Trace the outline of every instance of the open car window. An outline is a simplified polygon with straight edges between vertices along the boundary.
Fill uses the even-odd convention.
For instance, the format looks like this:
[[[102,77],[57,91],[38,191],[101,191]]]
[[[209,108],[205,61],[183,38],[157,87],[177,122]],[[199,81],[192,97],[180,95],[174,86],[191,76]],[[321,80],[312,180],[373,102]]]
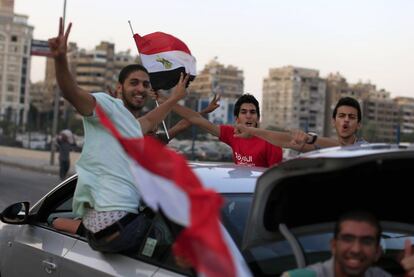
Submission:
[[[142,243],[141,247],[137,249],[136,253],[128,256],[131,258],[147,262],[178,273],[190,276],[194,276],[194,271],[191,269],[184,269],[178,266],[175,262],[172,250],[172,246],[180,230],[180,228],[169,221],[161,214],[155,214],[152,224]],[[54,231],[83,240],[86,242],[86,238],[82,235],[68,233],[53,228],[51,223],[54,218],[66,218],[75,219],[76,217],[72,210],[73,197],[76,185],[77,178],[69,180],[55,189],[42,200],[39,206],[34,208],[31,213],[33,218],[33,224],[43,227],[49,228]]]

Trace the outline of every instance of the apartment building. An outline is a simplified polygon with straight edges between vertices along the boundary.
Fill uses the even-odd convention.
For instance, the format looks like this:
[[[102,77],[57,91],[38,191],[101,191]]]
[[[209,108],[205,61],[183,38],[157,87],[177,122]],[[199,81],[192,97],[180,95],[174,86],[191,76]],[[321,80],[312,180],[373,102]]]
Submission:
[[[12,121],[23,127],[26,124],[29,107],[30,63],[30,47],[34,28],[28,24],[28,16],[14,13],[14,1],[1,0],[0,3],[0,120],[7,120]]]
[[[141,63],[139,57],[135,55],[131,55],[130,50],[126,51],[115,52],[115,44],[107,42],[102,42],[92,50],[80,49],[76,43],[69,43],[68,48],[68,58],[70,70],[79,86],[84,89],[92,92],[114,90],[118,80],[118,75],[121,69],[128,64],[137,63]],[[44,101],[52,109],[55,96],[59,89],[56,83],[54,64],[54,60],[48,57],[46,65]],[[63,115],[71,106],[64,100]]]
[[[263,81],[262,127],[266,128],[281,129],[301,129],[316,132],[323,135],[324,130],[326,86],[325,80],[320,78],[318,70],[289,66],[278,68],[269,69],[269,75]]]
[[[218,62],[217,57],[207,63],[203,69],[198,74],[194,81],[190,83],[189,90],[191,95],[197,98],[197,104],[194,104],[194,101],[187,101],[186,105],[193,108],[197,107],[198,111],[207,106],[214,94],[221,94],[220,107],[215,111],[207,116],[209,120],[217,124],[225,124],[234,122],[233,110],[235,101],[244,93],[244,75],[243,71],[232,65],[226,66]]]
[[[236,99],[243,94],[244,90],[244,78],[243,71],[232,65],[226,66],[220,63],[219,63],[217,59],[213,59],[208,63],[205,66],[197,75],[194,81],[189,85],[189,91],[198,95],[202,98],[211,98],[214,93],[218,93],[222,95],[222,98]]]
[[[397,136],[399,121],[399,112],[397,104],[390,98],[386,99],[377,98],[373,97],[369,97],[363,101],[363,118],[362,122],[363,126],[362,130],[362,134],[367,141],[372,142],[382,142],[393,143],[397,142]]]
[[[399,124],[400,132],[403,134],[414,134],[414,98],[408,97],[397,97],[393,99],[396,104],[397,104],[399,112]]]

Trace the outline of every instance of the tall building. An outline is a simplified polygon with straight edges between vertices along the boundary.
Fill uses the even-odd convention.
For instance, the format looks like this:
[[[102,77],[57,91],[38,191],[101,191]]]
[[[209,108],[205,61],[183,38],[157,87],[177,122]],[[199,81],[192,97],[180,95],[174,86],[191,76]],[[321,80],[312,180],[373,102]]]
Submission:
[[[139,57],[131,55],[129,50],[116,53],[115,50],[115,44],[107,42],[102,42],[91,50],[79,49],[76,43],[69,43],[68,57],[70,69],[78,85],[82,88],[88,91],[106,91],[110,88],[114,88],[118,80],[118,75],[121,69],[128,64],[137,63],[141,63]],[[50,86],[55,86],[56,84],[55,72],[53,59],[48,58],[46,68],[45,82]]]
[[[243,71],[232,65],[225,66],[217,61],[217,59],[212,59],[209,63],[205,65],[204,69],[200,71],[195,79],[189,86],[189,91],[198,95],[202,98],[207,98],[211,97],[213,93],[220,93],[222,96],[222,98],[228,98],[235,99],[243,94],[244,86],[244,80]]]
[[[289,66],[278,68],[269,69],[269,75],[263,81],[262,127],[268,128],[285,129],[301,129],[316,132],[323,135],[324,127],[325,97],[326,89],[325,80],[319,77],[319,71],[316,70]]]
[[[196,106],[200,110],[208,105],[209,99],[211,99],[214,94],[221,94],[220,107],[215,111],[208,115],[208,119],[216,124],[225,124],[234,122],[233,110],[235,101],[244,93],[244,78],[243,71],[232,65],[225,66],[217,61],[217,59],[213,59],[209,63],[205,65],[204,69],[200,71],[194,81],[190,83],[189,90],[191,95],[195,97],[199,100]],[[187,103],[188,106],[195,108],[194,102],[191,104]]]
[[[14,0],[0,0],[0,119],[11,120],[21,126],[25,125],[29,108],[30,56],[30,48],[33,31],[33,26],[28,25],[28,16],[24,15],[19,15],[14,13]]]
[[[348,96],[352,97],[360,102],[362,113],[362,127],[360,133],[365,139],[371,142],[395,142],[398,122],[398,106],[391,100],[389,92],[383,89],[377,89],[376,85],[369,83],[359,82],[355,84],[349,84],[344,77],[338,73],[334,74],[330,73],[327,78],[327,96],[326,109],[325,124],[330,124],[334,107],[340,98]],[[334,127],[326,128],[325,136],[336,137],[336,133]]]
[[[376,97],[376,95],[372,95],[363,101],[362,114],[363,112],[362,129],[362,133],[365,139],[370,142],[378,142],[395,143],[397,139],[398,126],[399,116],[399,112],[397,104],[393,100],[389,98]]]
[[[408,97],[396,97],[394,100],[398,107],[399,111],[399,122],[400,132],[403,134],[407,134],[414,135],[414,98]]]
[[[127,51],[115,52],[115,44],[107,42],[102,42],[91,50],[79,49],[76,43],[69,43],[68,48],[68,58],[70,70],[76,81],[79,86],[87,91],[95,92],[98,91],[108,91],[108,89],[114,89],[118,80],[118,75],[121,69],[128,64],[137,63],[141,63],[139,57],[131,55],[129,50]],[[54,63],[53,59],[48,58],[46,65],[45,84],[46,88],[44,101],[50,105],[52,110],[55,94],[58,89],[56,82]],[[63,114],[65,114],[70,105],[64,101],[65,105]]]

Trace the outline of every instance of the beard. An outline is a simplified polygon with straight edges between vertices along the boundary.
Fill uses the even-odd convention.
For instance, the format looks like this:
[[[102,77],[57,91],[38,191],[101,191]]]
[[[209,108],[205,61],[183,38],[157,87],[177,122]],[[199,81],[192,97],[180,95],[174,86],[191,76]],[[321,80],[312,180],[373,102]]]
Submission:
[[[136,112],[140,112],[143,108],[145,104],[146,98],[147,97],[143,96],[142,103],[135,103],[132,98],[134,97],[130,94],[127,94],[123,89],[121,92],[122,99],[124,103],[128,110]]]

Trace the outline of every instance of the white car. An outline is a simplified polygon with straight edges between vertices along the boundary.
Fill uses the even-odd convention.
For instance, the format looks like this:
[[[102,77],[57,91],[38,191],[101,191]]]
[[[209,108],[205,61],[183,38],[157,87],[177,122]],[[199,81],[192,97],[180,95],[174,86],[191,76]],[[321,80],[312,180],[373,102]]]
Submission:
[[[2,221],[7,223],[0,223],[0,277],[45,276],[152,276],[196,276],[194,270],[184,270],[175,264],[171,248],[177,234],[177,226],[168,220],[161,214],[157,214],[153,220],[153,226],[144,241],[157,241],[156,248],[149,251],[146,243],[132,256],[128,257],[120,254],[105,254],[92,250],[84,237],[59,231],[51,227],[51,219],[57,217],[74,217],[72,210],[72,199],[76,184],[77,176],[73,176],[57,186],[31,208],[27,202],[17,203],[5,209],[0,217]],[[257,178],[262,174],[265,169],[239,166],[230,164],[223,165],[210,163],[193,163],[191,167],[205,185],[216,190],[224,196],[226,202],[222,210],[223,222],[236,244],[240,245]]]

